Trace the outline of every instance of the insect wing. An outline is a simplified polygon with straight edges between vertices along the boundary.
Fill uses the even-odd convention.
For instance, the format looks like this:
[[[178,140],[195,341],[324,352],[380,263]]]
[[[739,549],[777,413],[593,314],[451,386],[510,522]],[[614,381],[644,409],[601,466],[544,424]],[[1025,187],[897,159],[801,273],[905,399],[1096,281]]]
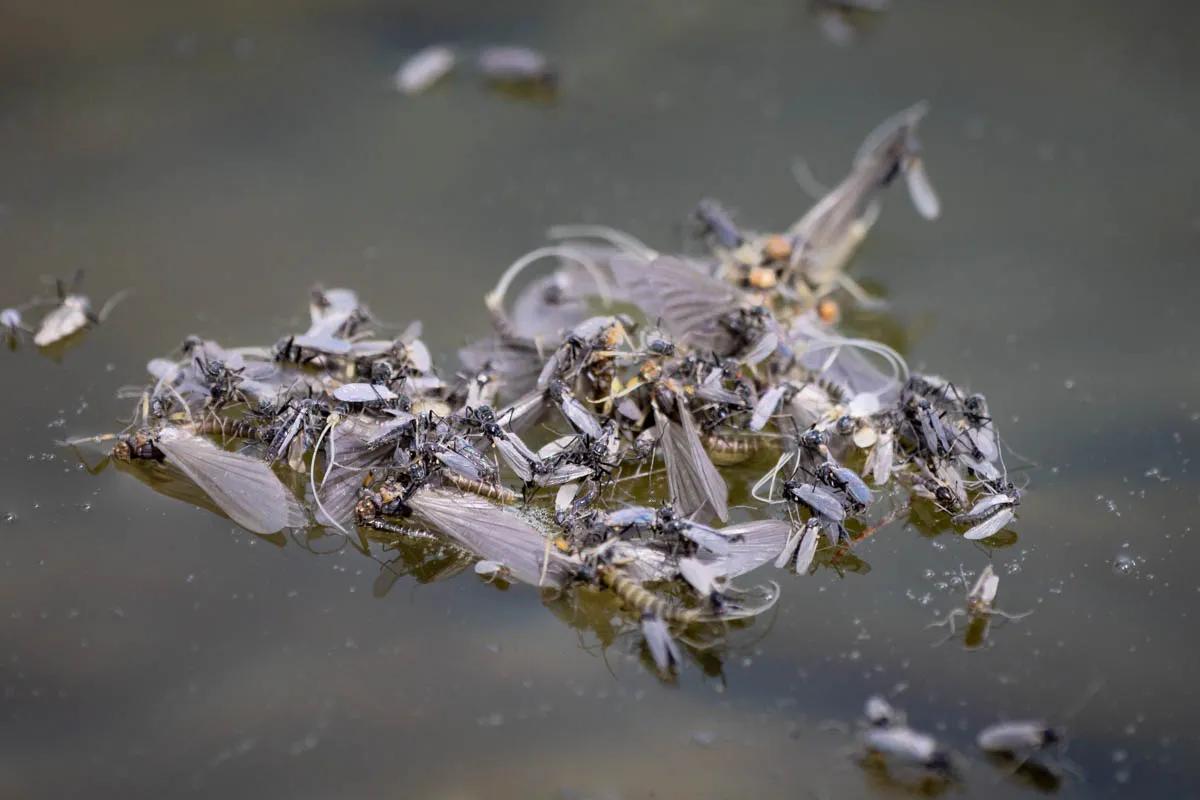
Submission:
[[[692,416],[681,403],[679,409],[682,424],[675,423],[656,412],[672,501],[683,516],[690,517],[698,513],[714,515],[723,521],[728,520],[727,497],[727,486],[711,461],[699,437]]]
[[[833,522],[842,522],[845,518],[845,511],[840,501],[835,496],[821,488],[808,484],[799,484],[791,489],[792,496],[816,514]]]
[[[904,171],[906,184],[912,203],[920,215],[928,220],[936,220],[940,214],[940,201],[931,183],[925,170],[923,160],[917,157],[911,157]]]
[[[408,500],[411,507],[434,526],[455,541],[482,558],[503,564],[516,579],[532,585],[563,586],[572,574],[571,563],[552,548],[546,549],[547,539],[524,520],[476,496],[423,487]]]
[[[641,628],[648,649],[655,664],[660,671],[666,672],[681,662],[680,652],[664,621],[657,616],[647,615],[641,620]]]
[[[596,417],[590,412],[576,399],[572,397],[564,396],[559,407],[566,418],[577,430],[593,439],[599,439],[603,434],[601,426]]]
[[[818,520],[809,520],[805,525],[803,537],[797,550],[795,562],[795,570],[798,575],[806,575],[810,570],[818,547],[821,525]]]
[[[334,398],[342,402],[359,403],[366,403],[395,400],[398,396],[386,386],[367,383],[350,383],[337,387],[333,392]]]
[[[1005,508],[972,527],[963,534],[964,538],[970,540],[981,540],[989,538],[999,532],[1014,519],[1015,515],[1011,508]]]
[[[770,388],[762,394],[755,406],[748,428],[756,432],[761,431],[768,421],[774,415],[783,396],[786,392],[788,387],[783,383]]]
[[[505,463],[524,482],[532,482],[534,474],[533,464],[538,461],[535,455],[528,451],[528,447],[523,447],[516,442],[515,436],[509,435],[495,440],[495,445]]]
[[[681,535],[703,548],[718,556],[725,556],[729,554],[731,548],[730,541],[720,532],[713,528],[695,523],[687,522],[680,527]]]
[[[679,571],[684,580],[702,597],[708,598],[712,593],[720,591],[720,585],[724,583],[725,575],[719,562],[704,561],[694,558],[681,558],[678,564]]]
[[[728,554],[711,561],[720,565],[721,573],[732,578],[749,572],[768,562],[779,552],[787,540],[792,525],[784,520],[768,519],[728,525],[721,529],[721,533],[728,541]],[[711,560],[703,553],[698,556],[704,560]]]
[[[300,527],[307,523],[305,512],[297,500],[265,463],[247,456],[223,450],[208,440],[174,428],[167,428],[158,435],[156,443],[168,460],[205,491],[210,497],[234,522],[251,531],[259,533],[273,533],[287,527]]]

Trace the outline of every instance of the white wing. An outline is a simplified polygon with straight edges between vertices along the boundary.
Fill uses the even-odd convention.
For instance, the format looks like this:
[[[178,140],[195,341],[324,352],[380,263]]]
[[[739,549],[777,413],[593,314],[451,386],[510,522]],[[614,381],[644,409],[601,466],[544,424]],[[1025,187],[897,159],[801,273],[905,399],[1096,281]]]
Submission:
[[[178,468],[208,494],[215,504],[235,522],[248,530],[259,533],[272,533],[287,527],[300,527],[307,524],[307,517],[300,503],[265,463],[251,457],[223,450],[208,440],[177,428],[167,428],[158,435],[155,443],[165,455],[168,462]]]

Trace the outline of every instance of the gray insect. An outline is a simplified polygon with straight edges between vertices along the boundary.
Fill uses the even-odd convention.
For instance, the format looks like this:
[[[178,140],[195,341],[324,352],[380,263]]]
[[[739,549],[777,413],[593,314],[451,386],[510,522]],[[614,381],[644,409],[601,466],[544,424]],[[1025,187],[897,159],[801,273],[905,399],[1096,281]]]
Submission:
[[[180,428],[167,427],[154,434],[151,440],[153,450],[160,451],[165,462],[177,468],[208,495],[217,506],[237,524],[253,532],[267,534],[286,528],[302,527],[307,524],[307,515],[298,501],[264,462],[245,455],[224,450],[208,440]],[[121,448],[119,444],[113,456],[123,461],[146,456],[145,448]]]
[[[834,462],[827,461],[817,466],[816,476],[827,485],[842,490],[854,506],[865,507],[872,503],[872,493],[858,474],[853,471]]]
[[[1048,726],[1044,721],[1008,721],[990,725],[979,732],[976,741],[979,748],[987,752],[1006,754],[1028,754],[1055,744],[1062,740],[1062,733],[1059,729]]]
[[[393,79],[396,89],[407,95],[416,95],[426,91],[451,71],[457,62],[457,57],[453,49],[444,45],[431,45],[421,50],[408,59],[398,70]]]
[[[837,497],[826,490],[809,483],[801,483],[794,481],[787,481],[784,485],[785,496],[794,501],[805,506],[814,514],[831,523],[841,524],[845,520],[846,514],[843,504]]]
[[[556,74],[548,59],[541,53],[528,47],[518,46],[489,46],[480,50],[478,57],[478,67],[486,78],[497,83],[533,84],[552,85],[556,79]]]

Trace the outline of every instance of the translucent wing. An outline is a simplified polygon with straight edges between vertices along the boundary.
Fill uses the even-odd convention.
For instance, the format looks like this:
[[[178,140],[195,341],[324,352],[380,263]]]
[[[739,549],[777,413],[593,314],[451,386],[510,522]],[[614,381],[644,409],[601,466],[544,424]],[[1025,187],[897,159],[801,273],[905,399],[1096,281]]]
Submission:
[[[923,160],[913,157],[909,161],[905,169],[905,178],[910,197],[914,206],[923,217],[929,220],[937,219],[940,214],[940,202],[924,168]]]
[[[167,461],[177,467],[207,493],[211,498],[234,522],[251,531],[259,533],[272,533],[286,527],[299,527],[307,524],[306,514],[298,501],[266,464],[254,458],[223,450],[208,440],[176,428],[166,428],[157,436],[156,444],[166,456]]]
[[[747,573],[768,562],[780,552],[788,538],[791,525],[785,520],[768,519],[735,524],[724,527],[722,531],[730,541],[728,554],[716,560],[721,564],[722,573],[731,578]]]
[[[386,442],[373,446],[373,442],[379,442],[383,424],[360,416],[353,416],[340,421],[330,432],[327,453],[331,458],[327,476],[318,484],[316,492],[321,504],[315,517],[320,525],[340,525],[344,527],[351,524],[358,491],[368,470],[374,465],[381,464],[393,446]]]
[[[666,467],[671,499],[680,513],[688,518],[694,515],[705,517],[714,515],[722,521],[728,520],[727,494],[728,490],[723,478],[712,463],[700,439],[693,419],[684,404],[677,403],[681,423],[672,422],[655,409],[656,419]]]
[[[809,520],[804,529],[804,533],[796,553],[795,566],[796,573],[800,575],[807,574],[811,568],[819,541],[821,526],[818,520]]]
[[[755,406],[748,428],[752,431],[761,431],[771,417],[775,414],[781,399],[788,389],[786,384],[782,383],[771,387],[760,396]]]
[[[659,617],[648,615],[641,620],[641,629],[651,656],[659,670],[666,672],[681,662],[680,653],[664,621]]]
[[[337,387],[333,392],[334,398],[342,402],[363,403],[395,400],[398,396],[386,386],[367,383],[350,383]]]
[[[964,538],[970,540],[983,540],[999,532],[1014,519],[1015,515],[1011,508],[1006,508],[1001,510],[974,526],[964,533]]]
[[[573,574],[573,564],[552,547],[547,548],[547,539],[527,522],[478,496],[424,487],[410,498],[409,505],[436,528],[456,542],[482,558],[503,564],[516,579],[529,584],[561,588]]]
[[[612,258],[610,264],[619,287],[628,291],[629,299],[651,319],[661,319],[664,328],[681,341],[685,340],[704,348],[725,351],[730,336],[718,324],[722,316],[740,305],[740,296],[737,290],[722,281],[705,274],[681,259],[670,256],[660,256],[647,265],[644,260],[625,256]]]

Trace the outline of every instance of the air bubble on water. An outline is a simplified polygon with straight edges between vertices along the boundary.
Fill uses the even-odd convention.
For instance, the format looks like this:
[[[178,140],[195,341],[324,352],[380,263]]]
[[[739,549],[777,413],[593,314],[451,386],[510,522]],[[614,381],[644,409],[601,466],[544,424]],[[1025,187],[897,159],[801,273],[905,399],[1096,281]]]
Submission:
[[[5,523],[15,523],[18,519],[18,515],[14,512],[5,512],[0,519]]]
[[[1115,575],[1128,575],[1134,572],[1136,568],[1136,559],[1127,553],[1121,553],[1116,556],[1112,563],[1112,569]]]

